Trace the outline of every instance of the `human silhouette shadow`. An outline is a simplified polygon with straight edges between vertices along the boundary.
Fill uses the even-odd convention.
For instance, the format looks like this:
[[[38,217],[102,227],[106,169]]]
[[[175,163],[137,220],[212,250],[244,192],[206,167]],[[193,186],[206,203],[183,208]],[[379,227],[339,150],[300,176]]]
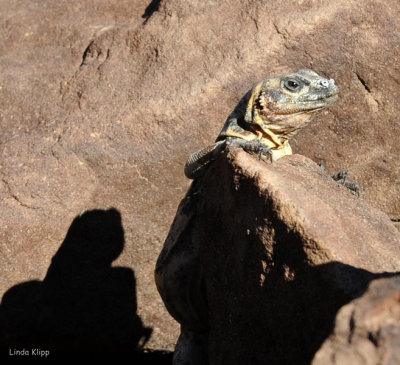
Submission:
[[[74,219],[63,242],[54,257],[43,281],[31,281],[19,284],[8,290],[3,297],[0,309],[1,337],[2,344],[7,347],[37,347],[50,350],[54,353],[125,353],[140,349],[150,337],[152,329],[144,327],[140,318],[137,314],[136,283],[133,269],[122,267],[111,267],[112,262],[122,253],[124,245],[124,233],[119,212],[115,209],[88,211]]]

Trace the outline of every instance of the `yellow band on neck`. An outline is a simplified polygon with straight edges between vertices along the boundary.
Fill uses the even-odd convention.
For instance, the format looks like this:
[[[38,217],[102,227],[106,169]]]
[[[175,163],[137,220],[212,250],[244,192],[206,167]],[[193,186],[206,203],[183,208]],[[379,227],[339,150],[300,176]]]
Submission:
[[[255,111],[255,114],[253,118],[253,124],[257,125],[258,129],[256,133],[263,138],[267,140],[270,140],[270,144],[273,144],[268,147],[275,148],[280,148],[283,144],[285,142],[282,142],[278,135],[277,135],[267,128],[265,126],[265,120],[264,120],[259,116],[257,111]]]
[[[259,95],[260,93],[261,88],[263,84],[263,82],[259,82],[253,89],[247,105],[245,116],[245,121],[251,124],[253,121],[253,106],[255,101],[255,97]]]
[[[282,139],[276,134],[266,127],[266,120],[259,115],[258,111],[255,107],[255,99],[259,96],[263,82],[259,82],[253,89],[247,105],[245,117],[245,121],[251,125],[254,133],[257,135],[257,139],[261,140],[261,142],[271,148],[275,160],[283,156],[292,154],[292,150],[287,140],[282,141]]]

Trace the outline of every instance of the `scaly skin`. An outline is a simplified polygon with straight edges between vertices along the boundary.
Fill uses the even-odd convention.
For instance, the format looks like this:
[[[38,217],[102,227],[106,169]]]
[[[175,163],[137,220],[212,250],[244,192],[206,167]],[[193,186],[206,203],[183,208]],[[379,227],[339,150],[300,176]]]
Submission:
[[[273,161],[283,156],[292,154],[292,150],[288,142],[291,137],[300,129],[306,126],[315,113],[330,106],[338,99],[338,89],[333,80],[322,77],[312,70],[300,70],[295,73],[265,80],[259,83],[244,96],[226,122],[215,144],[206,147],[192,154],[185,165],[185,173],[188,178],[193,179],[201,175],[214,157],[228,145],[241,147],[249,152],[270,153]]]

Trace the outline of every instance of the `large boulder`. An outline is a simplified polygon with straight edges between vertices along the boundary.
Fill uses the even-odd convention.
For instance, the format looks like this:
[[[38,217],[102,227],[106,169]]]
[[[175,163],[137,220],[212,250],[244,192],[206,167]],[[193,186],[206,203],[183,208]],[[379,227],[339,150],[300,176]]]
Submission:
[[[398,116],[400,112],[398,59],[399,55],[399,2],[395,0],[381,1],[283,1],[279,2],[154,0],[147,3],[137,0],[67,0],[36,0],[25,2],[5,0],[0,3],[0,106],[0,208],[2,215],[0,226],[0,296],[20,283],[43,280],[74,219],[86,211],[115,209],[120,213],[125,241],[124,249],[112,264],[134,270],[137,293],[137,313],[145,326],[154,329],[146,347],[173,350],[179,327],[167,314],[153,282],[153,269],[178,204],[189,185],[182,172],[187,155],[214,140],[228,115],[245,92],[258,80],[303,68],[310,68],[335,79],[341,90],[340,99],[334,107],[320,116],[292,142],[294,150],[316,160],[324,160],[330,173],[345,168],[364,190],[363,199],[386,212],[394,219],[400,219]]]
[[[317,164],[300,155],[286,156],[272,164],[257,160],[241,150],[234,150],[226,157],[219,157],[204,176],[197,214],[202,267],[205,279],[210,318],[209,350],[210,364],[309,364],[314,354],[331,332],[337,311],[348,302],[363,294],[371,280],[400,270],[400,234],[386,215],[372,207],[326,175]]]

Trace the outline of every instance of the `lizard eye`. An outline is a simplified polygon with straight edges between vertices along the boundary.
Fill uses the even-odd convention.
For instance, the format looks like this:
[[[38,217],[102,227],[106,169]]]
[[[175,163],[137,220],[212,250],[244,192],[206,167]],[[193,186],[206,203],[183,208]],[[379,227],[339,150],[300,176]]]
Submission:
[[[298,91],[300,90],[302,86],[299,81],[298,81],[294,79],[289,79],[284,82],[284,87],[288,90],[292,92]]]

